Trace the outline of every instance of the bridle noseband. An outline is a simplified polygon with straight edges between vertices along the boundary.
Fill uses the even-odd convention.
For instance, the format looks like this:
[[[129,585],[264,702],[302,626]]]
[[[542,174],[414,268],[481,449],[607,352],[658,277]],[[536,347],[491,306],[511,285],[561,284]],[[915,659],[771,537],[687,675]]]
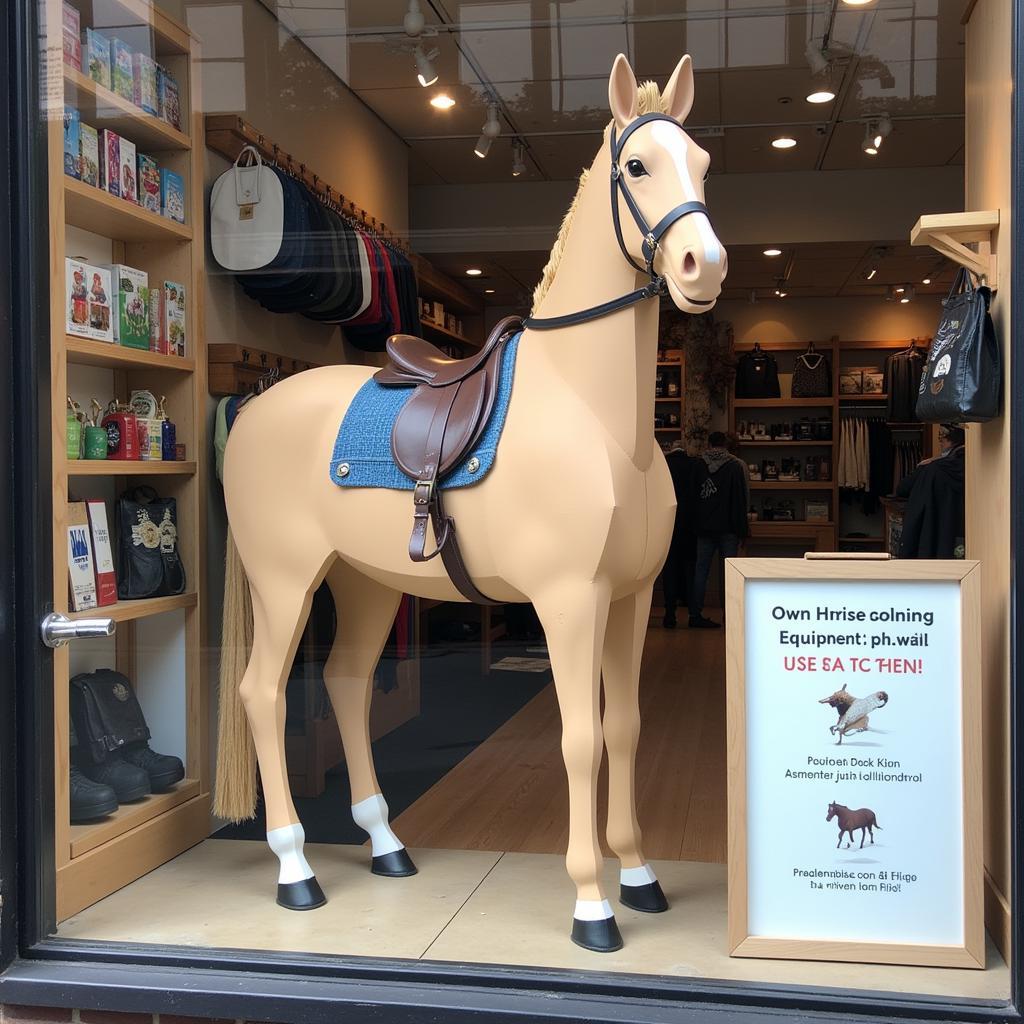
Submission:
[[[710,214],[705,204],[698,201],[689,201],[678,205],[663,216],[653,227],[649,226],[630,191],[620,161],[626,141],[641,126],[656,121],[666,121],[680,128],[681,124],[669,115],[660,113],[650,113],[638,117],[627,126],[620,138],[616,139],[616,127],[612,125],[610,138],[611,164],[610,182],[612,219],[617,242],[625,258],[636,270],[649,276],[649,283],[627,294],[578,312],[555,317],[525,319],[524,326],[529,329],[546,330],[584,323],[620,310],[642,300],[659,296],[665,292],[665,279],[655,273],[654,264],[661,240],[670,227],[680,219],[694,213],[702,213],[710,220]],[[624,240],[620,220],[618,196],[620,192],[642,236],[642,251],[645,262],[644,267],[629,253]]]

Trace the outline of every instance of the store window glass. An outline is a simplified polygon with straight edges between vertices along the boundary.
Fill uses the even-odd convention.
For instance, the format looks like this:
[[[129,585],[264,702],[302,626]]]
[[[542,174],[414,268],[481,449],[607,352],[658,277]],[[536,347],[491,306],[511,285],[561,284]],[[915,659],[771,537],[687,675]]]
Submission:
[[[961,209],[999,206],[980,192],[1010,165],[998,144],[965,151],[966,135],[1008,140],[964,99],[976,49],[997,44],[938,1],[791,4],[754,0],[517,3],[371,2],[48,0],[45,11],[51,259],[51,303],[54,607],[107,633],[58,648],[54,663],[55,871],[49,896],[56,938],[617,972],[982,999],[1007,998],[1008,815],[986,790],[987,946],[978,969],[940,967],[940,959],[882,965],[730,956],[727,719],[727,637],[745,626],[725,615],[725,560],[825,553],[1007,563],[1009,526],[982,530],[976,507],[1007,499],[975,470],[1006,442],[995,425],[924,422],[917,397],[958,262],[909,236],[919,215]],[[800,868],[813,873],[928,871],[899,827],[899,793],[872,776],[865,792],[898,811],[865,819],[810,770],[779,789],[781,831],[788,800],[815,807]],[[836,768],[882,768],[907,682],[872,688],[853,680],[814,695],[815,735],[784,738]],[[901,915],[899,890],[822,894],[838,917]],[[986,746],[987,775],[1009,788],[1006,738]],[[986,653],[986,701],[1003,699],[1006,669]],[[1000,615],[998,575],[984,599]]]

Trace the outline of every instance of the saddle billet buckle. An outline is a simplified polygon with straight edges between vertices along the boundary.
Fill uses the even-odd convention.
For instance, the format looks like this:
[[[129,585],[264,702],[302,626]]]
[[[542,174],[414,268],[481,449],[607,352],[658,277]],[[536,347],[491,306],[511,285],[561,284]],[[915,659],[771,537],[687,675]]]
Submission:
[[[435,479],[428,479],[426,480],[418,480],[414,486],[413,495],[414,505],[425,508],[430,505],[434,497]]]

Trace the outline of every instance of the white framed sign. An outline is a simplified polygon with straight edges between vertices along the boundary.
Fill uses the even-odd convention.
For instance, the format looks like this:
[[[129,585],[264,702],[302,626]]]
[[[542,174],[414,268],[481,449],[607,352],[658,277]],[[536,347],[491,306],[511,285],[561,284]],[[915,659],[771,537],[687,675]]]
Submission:
[[[726,569],[729,804],[729,930],[731,955],[984,968],[980,683],[980,564],[969,561],[883,561],[821,556],[811,559],[730,558]]]

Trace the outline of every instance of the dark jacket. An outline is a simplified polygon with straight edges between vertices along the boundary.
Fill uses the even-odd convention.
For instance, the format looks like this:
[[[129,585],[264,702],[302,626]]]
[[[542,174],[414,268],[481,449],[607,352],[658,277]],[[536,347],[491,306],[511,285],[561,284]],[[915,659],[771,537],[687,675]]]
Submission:
[[[744,353],[737,360],[735,383],[735,397],[760,399],[781,397],[777,363],[774,356],[770,353],[758,350]]]
[[[695,523],[697,535],[710,536],[733,534],[743,539],[748,533],[747,504],[747,487],[743,465],[740,460],[732,456],[724,449],[709,449],[698,461],[694,483],[696,490],[696,510]]]
[[[962,446],[941,457],[921,465],[901,483],[897,491],[898,496],[910,496],[904,514],[900,550],[900,558],[953,558],[958,540],[965,536],[965,471],[964,450]]]

